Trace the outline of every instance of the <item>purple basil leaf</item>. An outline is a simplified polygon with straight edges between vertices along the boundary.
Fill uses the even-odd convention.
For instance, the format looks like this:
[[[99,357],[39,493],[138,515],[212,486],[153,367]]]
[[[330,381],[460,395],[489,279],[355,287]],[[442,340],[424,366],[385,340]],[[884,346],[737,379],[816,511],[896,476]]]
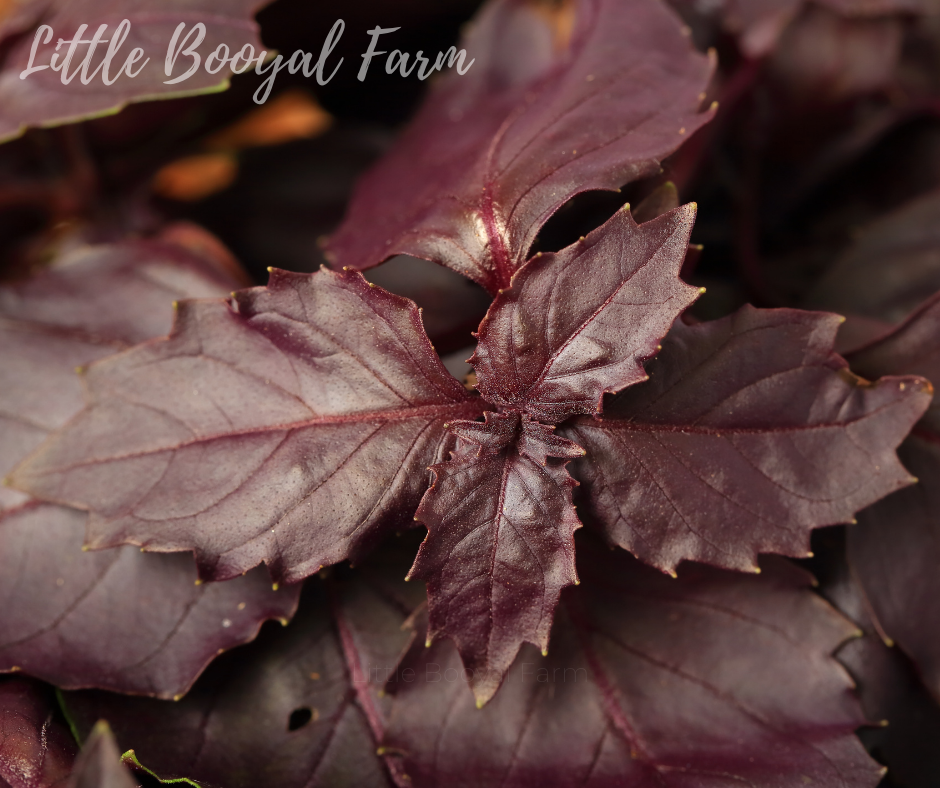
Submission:
[[[897,16],[870,18],[847,17],[829,9],[810,4],[785,31],[769,63],[769,70],[775,82],[781,83],[791,100],[811,105],[832,104],[890,88],[896,80],[896,71],[902,50],[904,27],[902,19]]]
[[[912,482],[894,451],[930,403],[930,384],[918,378],[889,378],[872,385],[852,375],[832,348],[839,321],[838,316],[789,310],[758,310],[747,306],[729,318],[689,327],[679,320],[663,344],[664,350],[646,367],[651,381],[624,391],[607,405],[603,419],[580,417],[564,426],[563,434],[585,448],[589,455],[575,465],[575,474],[584,484],[586,505],[608,540],[668,573],[685,559],[746,571],[756,569],[758,552],[806,556],[812,528],[850,521],[858,510]]]
[[[78,749],[69,731],[57,718],[55,700],[51,689],[32,681],[16,678],[0,678],[0,788],[64,788]]]
[[[275,591],[262,569],[222,584],[195,585],[196,571],[190,555],[147,555],[132,547],[93,552],[81,552],[87,514],[47,504],[29,504],[0,516],[0,598],[5,602],[0,631],[0,672],[16,668],[69,690],[90,687],[169,698],[183,694],[216,654],[253,639],[265,619],[289,619],[296,608],[299,586]]]
[[[84,554],[81,550],[87,516],[83,512],[20,500],[20,494],[4,487],[0,504],[0,597],[5,603],[0,630],[0,671],[18,669],[65,687],[105,687],[121,691],[173,697],[184,692],[216,653],[252,639],[265,618],[290,618],[300,589],[274,592],[263,575],[257,573],[215,588],[195,587],[196,572],[190,556],[145,556],[133,549]],[[0,289],[0,462],[7,471],[47,435],[81,410],[84,401],[74,368],[171,328],[173,298],[216,295],[233,287],[235,281],[178,247],[152,243],[125,243],[79,250],[32,279]],[[140,622],[140,628],[129,634],[126,622]]]
[[[940,384],[940,292],[927,301],[901,325],[887,335],[853,352],[847,357],[853,369],[864,375],[874,378],[883,375],[918,375]],[[940,437],[940,403],[933,399],[917,431],[924,437],[924,433],[932,433],[935,438]]]
[[[694,788],[801,785],[875,786],[881,770],[868,758],[852,731],[865,720],[851,694],[851,680],[829,654],[856,629],[809,590],[810,576],[779,559],[768,560],[761,578],[686,566],[675,581],[624,555],[579,542],[581,585],[564,593],[547,658],[528,647],[520,654],[498,695],[481,711],[476,709],[464,679],[465,671],[452,644],[444,642],[411,653],[402,666],[419,680],[399,685],[383,749],[399,756],[414,788],[500,785],[504,788],[620,785]]]
[[[74,770],[68,783],[68,788],[137,788],[138,784],[123,763],[113,735],[107,723],[102,721],[95,726],[76,761]]]
[[[799,11],[804,0],[720,0],[716,3],[705,4],[695,0],[669,0],[670,4],[695,26],[701,16],[717,17],[716,21],[723,30],[735,36],[744,54],[751,58],[761,57],[773,50],[780,36]]]
[[[717,17],[717,22],[722,29],[736,37],[743,52],[750,58],[757,58],[769,55],[780,43],[780,39],[791,23],[805,6],[812,5],[801,0],[720,0],[706,3],[699,0],[668,0],[692,25],[700,22],[703,15],[707,17]],[[868,18],[894,14],[922,14],[931,12],[930,0],[814,0],[814,4],[824,6],[848,18]]]
[[[940,643],[936,635],[940,626],[940,609],[937,604],[940,587],[937,568],[940,563],[940,420],[935,399],[928,413],[898,452],[907,469],[919,479],[919,484],[890,496],[860,514],[858,527],[850,530],[848,544],[849,561],[869,603],[869,610],[882,637],[895,642],[912,657],[933,697],[940,703]],[[876,371],[892,374],[901,371],[924,375],[940,382],[940,296],[936,296],[892,334],[849,357],[853,365],[869,374]]]
[[[234,275],[221,270],[221,266],[178,245],[156,241],[128,241],[118,243],[80,248],[53,262],[51,267],[29,279],[0,288],[0,317],[46,328],[49,334],[58,330],[98,342],[113,351],[168,333],[173,321],[172,301],[187,298],[207,298],[229,293],[239,283]]]
[[[918,307],[927,295],[940,290],[940,191],[922,196],[894,211],[863,229],[853,243],[811,292],[806,301],[807,307],[829,309],[848,314],[884,320],[894,323],[906,318]]]
[[[61,331],[55,326],[34,325],[21,321],[9,320],[0,315],[0,436],[0,474],[6,475],[20,461],[39,446],[51,432],[64,424],[82,408],[83,402],[80,379],[75,372],[75,368],[118,351],[123,345],[84,336],[78,332]],[[29,501],[28,496],[5,485],[0,487],[0,513]]]
[[[464,75],[452,73],[435,86],[424,107],[392,152],[359,185],[344,223],[329,245],[338,262],[361,270],[402,252],[446,265],[496,293],[523,263],[539,230],[553,213],[576,194],[593,189],[613,190],[630,181],[656,173],[660,162],[711,116],[697,111],[712,70],[708,59],[695,52],[672,12],[656,0],[576,0],[559,4],[497,0],[484,8],[462,45],[476,62]]]
[[[482,404],[447,372],[425,336],[415,304],[370,285],[358,274],[323,271],[310,275],[273,271],[269,286],[240,292],[232,304],[220,300],[181,302],[174,330],[168,339],[147,343],[89,368],[86,379],[91,405],[14,473],[14,482],[40,497],[90,510],[89,543],[96,548],[131,542],[159,552],[194,550],[203,579],[230,579],[265,561],[277,580],[296,581],[327,565],[361,555],[384,535],[409,522],[426,486],[428,468],[441,454],[447,420],[478,416]]]
[[[198,257],[174,245],[150,242],[128,242],[80,249],[54,262],[51,268],[21,283],[0,287],[0,475],[4,476],[24,457],[83,407],[83,394],[74,369],[149,338],[168,333],[173,320],[172,302],[177,299],[214,296],[229,292],[238,284],[230,277]],[[27,497],[7,487],[0,487],[0,511],[24,502]]]
[[[565,459],[583,455],[581,448],[555,437],[552,428],[521,419],[517,413],[500,414],[486,413],[486,424],[468,422],[452,425],[461,442],[450,461],[433,467],[435,481],[423,500],[416,516],[429,530],[410,575],[427,580],[430,612],[430,639],[439,635],[454,638],[466,665],[475,673],[471,685],[481,706],[492,697],[524,641],[547,648],[553,613],[562,588],[577,581],[574,556],[574,532],[580,525],[570,497],[575,484],[565,469]]]
[[[109,720],[123,749],[133,747],[141,763],[159,769],[162,778],[185,777],[207,784],[236,788],[263,786],[302,788],[343,785],[388,788],[391,784],[384,760],[375,754],[384,729],[391,699],[378,695],[411,637],[401,626],[422,594],[420,584],[402,582],[407,563],[383,548],[382,557],[351,573],[342,569],[326,582],[309,581],[298,615],[288,627],[266,629],[255,643],[224,656],[211,666],[189,694],[177,703],[127,697],[97,692],[66,693],[66,703],[80,731],[86,731],[99,717]]]
[[[848,17],[864,18],[895,14],[929,14],[933,12],[932,0],[814,0],[821,4],[839,12]]]
[[[677,278],[687,251],[696,208],[690,204],[638,227],[627,210],[622,210],[590,236],[557,254],[539,255],[514,276],[511,288],[498,295],[479,331],[479,345],[472,361],[478,376],[477,387],[487,400],[499,406],[514,408],[543,421],[557,423],[575,414],[599,414],[605,392],[615,392],[647,379],[642,363],[656,354],[660,342],[674,321],[695,299],[699,292]]]
[[[844,545],[836,536],[833,546],[840,547],[838,556],[827,555],[825,576],[821,578],[820,592],[859,625],[864,635],[847,642],[835,655],[852,674],[866,716],[872,724],[858,732],[863,743],[888,769],[890,785],[901,785],[907,788],[929,788],[934,785],[940,762],[936,742],[940,737],[940,706],[929,694],[909,659],[898,648],[885,645],[870,618],[871,605],[845,560]]]
[[[0,67],[0,142],[13,138],[29,127],[48,127],[117,112],[130,102],[216,91],[227,88],[230,69],[214,76],[201,68],[183,82],[168,86],[164,66],[168,46],[179,23],[185,23],[187,32],[198,21],[205,22],[206,36],[198,50],[203,57],[224,43],[235,53],[248,43],[254,46],[256,54],[262,49],[253,15],[265,2],[259,0],[176,2],[155,3],[151,0],[131,0],[115,8],[94,0],[24,0],[4,26],[0,10],[0,44],[12,45]],[[43,23],[54,28],[50,44],[39,48],[34,66],[48,65],[57,40],[72,39],[82,23],[88,25],[86,36],[90,39],[101,24],[109,24],[105,38],[110,40],[123,19],[128,19],[132,26],[108,73],[113,79],[134,47],[142,47],[147,64],[142,60],[132,67],[137,76],[132,79],[123,73],[113,85],[105,85],[100,74],[85,85],[78,74],[67,85],[61,83],[62,74],[46,68],[21,79],[20,74],[29,65],[35,30]],[[69,69],[69,77],[80,66],[89,46],[78,46]],[[193,59],[180,54],[172,76],[177,78],[187,71]],[[103,61],[109,44],[99,44],[88,73],[93,72]],[[60,60],[66,49],[59,49]]]
[[[934,788],[940,767],[936,743],[940,738],[940,708],[924,687],[909,659],[896,648],[888,648],[875,633],[848,642],[837,655],[855,680],[866,716],[876,724],[860,731],[860,737],[868,749],[887,765],[891,785],[899,785],[908,788]]]

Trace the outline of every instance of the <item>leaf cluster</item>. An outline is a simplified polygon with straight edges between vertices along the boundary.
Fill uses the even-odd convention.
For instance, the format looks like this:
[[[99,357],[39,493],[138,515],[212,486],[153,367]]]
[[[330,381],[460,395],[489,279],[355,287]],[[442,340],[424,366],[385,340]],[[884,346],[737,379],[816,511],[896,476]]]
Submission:
[[[146,80],[105,96],[83,89],[60,97],[47,80],[16,80],[34,27],[52,18],[57,31],[107,17],[101,3],[30,0],[0,11],[0,136],[24,135],[0,149],[0,568],[0,787],[187,784],[224,786],[674,786],[933,785],[940,768],[926,743],[940,727],[939,423],[930,380],[940,380],[940,299],[936,228],[938,173],[922,165],[936,149],[936,93],[928,63],[940,61],[940,42],[927,0],[775,0],[702,4],[670,0],[488,0],[462,35],[474,68],[440,77],[401,132],[366,127],[328,88],[315,101],[286,75],[269,107],[243,114],[255,86],[247,75],[226,94],[159,102]],[[215,13],[219,41],[257,33],[256,3],[127,8],[142,34],[156,37],[186,15]],[[258,16],[268,46],[296,41],[299,21],[329,23],[293,0],[280,0]],[[406,12],[436,31],[447,13],[420,1]],[[898,730],[856,729],[898,719]]]

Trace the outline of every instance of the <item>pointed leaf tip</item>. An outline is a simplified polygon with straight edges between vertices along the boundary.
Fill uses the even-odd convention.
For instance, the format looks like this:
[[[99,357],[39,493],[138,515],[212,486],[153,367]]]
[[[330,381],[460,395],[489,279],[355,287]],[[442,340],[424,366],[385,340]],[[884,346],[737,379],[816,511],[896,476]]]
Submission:
[[[626,3],[621,0],[564,4],[574,10],[577,32],[570,45],[544,57],[501,57],[480,61],[471,73],[445,78],[388,156],[361,182],[350,205],[346,220],[330,241],[330,248],[358,268],[369,268],[399,253],[430,259],[455,270],[495,293],[525,264],[527,254],[545,221],[576,194],[595,189],[616,190],[628,182],[658,171],[661,161],[710,118],[700,111],[699,95],[708,85],[715,61],[694,50],[676,26],[673,12],[660,2]],[[519,38],[520,52],[543,52],[544,21],[532,3],[499,2],[484,5],[478,24],[463,46],[470,52],[500,51],[509,29]],[[436,199],[441,194],[451,195],[464,208],[456,212],[450,202]],[[463,117],[460,136],[451,132],[456,116]],[[641,81],[632,77],[639,69],[645,75]],[[643,134],[628,133],[642,124]],[[681,125],[689,134],[675,134]]]
[[[666,571],[684,559],[752,572],[756,553],[806,554],[808,533],[814,528],[851,521],[855,512],[897,489],[910,475],[899,463],[894,449],[929,403],[924,394],[889,383],[859,386],[832,351],[837,326],[830,315],[790,310],[758,310],[747,307],[727,319],[691,326],[677,319],[659,354],[646,365],[651,381],[628,389],[606,403],[602,418],[579,417],[562,427],[562,434],[588,450],[590,461],[575,461],[571,471],[582,483],[584,504],[607,539]],[[770,388],[758,384],[770,378],[788,383]],[[810,472],[806,457],[815,458]]]
[[[844,640],[848,623],[805,586],[805,574],[783,561],[769,563],[763,578],[693,566],[680,580],[671,580],[624,554],[585,540],[579,546],[579,567],[586,580],[579,589],[566,591],[553,633],[552,654],[536,663],[534,647],[520,654],[496,695],[468,691],[463,683],[413,683],[399,687],[384,744],[403,756],[402,768],[420,785],[492,784],[488,775],[509,775],[506,785],[528,785],[532,774],[540,786],[582,785],[591,765],[602,759],[604,773],[638,786],[656,784],[657,773],[669,784],[696,785],[826,785],[843,780],[847,785],[874,786],[879,766],[867,756],[854,731],[866,718],[847,694],[846,672],[830,654]],[[459,673],[462,667],[456,648],[444,641],[431,651],[411,652],[403,665],[420,675],[428,670]],[[689,783],[688,763],[698,770]],[[737,670],[726,670],[730,658]]]
[[[588,236],[587,243],[578,243],[558,253],[533,259],[514,276],[511,291],[497,297],[479,329],[479,343],[473,358],[478,389],[486,400],[505,409],[511,408],[548,423],[558,423],[575,414],[598,415],[604,395],[647,380],[644,361],[652,356],[676,318],[697,298],[697,290],[681,281],[679,273],[687,252],[693,212],[685,205],[640,225],[622,211]],[[612,332],[611,325],[631,325],[629,332]],[[565,303],[565,309],[552,308],[557,303]]]

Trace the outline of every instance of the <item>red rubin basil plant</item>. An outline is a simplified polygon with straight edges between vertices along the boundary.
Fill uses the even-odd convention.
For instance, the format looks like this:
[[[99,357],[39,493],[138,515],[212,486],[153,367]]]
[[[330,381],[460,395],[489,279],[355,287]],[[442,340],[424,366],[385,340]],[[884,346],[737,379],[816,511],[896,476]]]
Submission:
[[[936,638],[940,461],[933,393],[940,334],[940,170],[936,113],[940,40],[927,2],[836,0],[701,3],[655,0],[507,0],[352,4],[339,26],[333,10],[296,3],[129,2],[0,3],[0,555],[0,788],[191,786],[722,788],[930,786],[940,772],[931,744],[940,733],[940,645]],[[204,21],[202,55],[244,45],[271,52],[230,82],[203,69],[179,97],[156,63],[111,88],[41,70],[21,80],[42,24],[68,37],[127,17],[140,47]],[[408,74],[406,26],[464,64],[427,82]],[[288,66],[255,107],[266,72],[322,39],[335,76]],[[351,66],[376,37],[392,53],[371,51],[365,80]],[[404,129],[397,125],[422,90],[421,105]]]

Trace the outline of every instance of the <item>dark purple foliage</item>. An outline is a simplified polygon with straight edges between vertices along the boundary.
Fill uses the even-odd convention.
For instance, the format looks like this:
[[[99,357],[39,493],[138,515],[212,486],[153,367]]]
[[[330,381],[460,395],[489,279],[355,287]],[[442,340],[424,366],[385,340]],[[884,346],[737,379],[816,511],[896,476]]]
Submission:
[[[646,784],[706,786],[811,778],[814,782],[874,786],[880,773],[851,733],[863,721],[847,675],[828,654],[856,629],[809,590],[810,576],[781,561],[767,561],[767,573],[759,578],[688,566],[677,581],[587,540],[581,544],[583,585],[566,591],[547,658],[528,647],[519,656],[499,693],[481,712],[463,682],[465,670],[452,644],[443,641],[426,650],[420,637],[410,644],[409,627],[421,628],[420,590],[401,583],[401,557],[366,564],[353,575],[343,570],[310,585],[299,614],[286,630],[269,631],[239,655],[229,655],[210,668],[187,698],[177,704],[96,693],[69,693],[65,702],[81,730],[89,730],[99,716],[109,718],[123,747],[134,741],[142,764],[161,762],[168,773],[225,786],[413,785],[417,787],[456,785],[544,786]],[[721,633],[703,645],[703,632]],[[395,556],[401,549],[387,545],[385,555]]]
[[[265,619],[287,620],[294,614],[299,588],[272,589],[270,581],[260,569],[225,584],[196,585],[197,574],[190,556],[146,554],[130,546],[115,550],[82,552],[86,514],[62,507],[35,503],[27,504],[0,518],[0,594],[9,607],[0,636],[0,671],[18,669],[67,689],[91,687],[169,698],[182,696],[209,662],[224,651],[253,639]]]
[[[0,787],[5,788],[66,788],[77,748],[67,728],[57,715],[54,695],[48,688],[26,679],[0,677]]]
[[[831,349],[838,319],[797,312],[741,312],[736,318],[690,328],[678,321],[662,356],[641,367],[696,291],[677,280],[688,244],[691,211],[678,209],[639,227],[622,211],[590,238],[556,255],[534,258],[495,301],[482,325],[474,363],[483,398],[472,396],[442,367],[424,333],[416,306],[367,282],[358,273],[273,274],[269,287],[243,291],[231,301],[183,302],[172,335],[91,366],[86,376],[91,405],[14,472],[13,483],[41,498],[88,509],[90,545],[101,548],[129,542],[157,551],[194,550],[203,578],[226,580],[265,561],[277,578],[294,581],[366,550],[413,515],[430,530],[412,573],[429,581],[430,632],[456,638],[481,704],[491,697],[524,641],[546,648],[559,591],[575,581],[573,533],[579,526],[565,463],[582,455],[587,503],[611,540],[669,573],[684,558],[753,571],[759,551],[804,555],[810,528],[851,520],[857,510],[912,481],[893,451],[930,402],[927,382],[909,377],[870,385],[852,375]],[[609,406],[600,418],[603,395],[632,386]],[[432,462],[435,482],[417,506]],[[483,423],[464,420],[496,406]],[[640,536],[629,506],[643,513]],[[563,438],[540,420],[562,423]]]
[[[397,127],[423,84],[376,59],[365,83],[354,78],[369,24],[398,26],[378,46],[443,57],[472,2],[349,0],[338,80],[328,86],[287,69],[265,108],[250,101],[261,77],[245,73],[222,95],[139,104],[170,96],[160,56],[178,21],[207,23],[203,58],[220,42],[309,50],[315,59],[334,12],[282,0],[252,19],[259,3],[0,0],[0,140],[0,257],[0,674],[0,788],[120,788],[164,782],[232,788],[388,787],[873,788],[927,788],[936,782],[934,744],[940,725],[940,496],[940,422],[930,380],[940,380],[940,190],[940,28],[930,0],[488,0],[459,36],[467,55],[433,79],[411,126]],[[137,81],[62,85],[53,71],[18,79],[37,25],[51,23],[57,37],[127,17],[154,59]],[[184,90],[213,93],[226,75],[201,72]],[[359,180],[338,227],[355,175],[387,147],[386,155]]]
[[[564,593],[546,658],[529,647],[522,651],[496,697],[480,712],[462,685],[462,665],[451,643],[414,649],[401,668],[432,680],[396,683],[397,691],[385,748],[399,755],[415,787],[499,785],[509,786],[716,786],[814,783],[875,786],[881,773],[849,733],[864,720],[850,695],[850,680],[827,654],[853,633],[854,625],[823,605],[808,589],[811,578],[787,564],[768,560],[765,575],[757,578],[688,566],[675,581],[626,556],[583,542],[578,547],[583,584]]]
[[[572,196],[591,189],[616,189],[626,182],[654,174],[660,162],[710,117],[698,111],[713,66],[693,49],[664,4],[647,0],[584,0],[553,3],[500,0],[485,7],[462,44],[477,61],[465,75],[452,74],[435,86],[424,107],[392,151],[359,185],[344,223],[328,246],[338,264],[364,270],[402,252],[448,266],[496,293],[526,261],[531,244],[546,221]]]
[[[575,414],[600,414],[604,393],[612,393],[648,379],[642,363],[655,355],[673,320],[693,302],[698,292],[677,278],[684,260],[695,215],[694,206],[683,207],[637,227],[628,210],[618,212],[610,221],[582,241],[556,255],[539,255],[514,277],[510,289],[500,292],[479,329],[479,347],[471,360],[478,377],[477,388],[488,401],[501,408],[519,411],[548,423],[558,423]]]
[[[92,405],[18,471],[13,481],[49,500],[90,509],[89,540],[97,548],[130,542],[158,551],[194,550],[204,579],[230,579],[265,561],[276,579],[297,581],[330,564],[358,556],[389,532],[410,521],[427,481],[427,468],[443,454],[447,420],[475,417],[482,407],[444,368],[423,332],[420,315],[414,304],[369,284],[358,273],[338,274],[325,270],[309,276],[273,271],[271,286],[241,292],[233,301],[181,302],[172,335],[90,367],[85,378]]]
[[[224,580],[265,561],[279,579],[296,580],[346,558],[355,558],[413,513],[425,482],[422,471],[457,440],[454,458],[433,467],[436,479],[414,517],[430,529],[412,573],[429,581],[431,631],[457,639],[481,704],[492,697],[523,641],[546,647],[559,590],[575,581],[573,533],[579,526],[565,464],[585,451],[536,419],[557,422],[577,413],[598,413],[604,395],[648,378],[639,362],[656,352],[661,337],[695,293],[676,278],[688,244],[690,212],[680,209],[639,227],[620,212],[594,236],[555,256],[534,259],[491,306],[474,359],[480,390],[503,410],[482,423],[462,421],[487,407],[446,373],[423,333],[417,308],[352,274],[274,275],[268,288],[244,291],[233,300],[183,303],[172,335],[92,366],[85,376],[93,404],[14,473],[13,482],[46,499],[90,509],[90,544],[103,547],[129,542],[160,551],[195,550],[203,577]],[[785,312],[766,318],[757,313],[698,328],[674,327],[674,350],[651,364],[654,380],[613,401],[604,419],[573,420],[564,430],[593,453],[584,470],[589,501],[614,541],[666,571],[687,557],[733,568],[754,568],[758,551],[804,554],[809,528],[850,520],[857,510],[910,481],[893,451],[929,402],[922,382],[911,378],[864,387],[830,350],[838,320]],[[625,508],[637,499],[657,537],[633,538]],[[676,475],[677,462],[693,479],[670,492]],[[574,298],[569,279],[597,283]],[[709,383],[710,401],[699,395],[703,374]],[[622,320],[637,328],[621,339]],[[638,430],[633,411],[651,425]]]
[[[392,701],[380,691],[411,638],[401,625],[423,595],[419,584],[405,584],[402,578],[408,563],[392,549],[351,577],[344,573],[326,583],[315,580],[307,589],[300,611],[288,627],[267,629],[251,646],[217,660],[185,698],[176,703],[89,692],[67,694],[66,704],[82,731],[88,731],[100,716],[109,719],[123,748],[133,744],[137,758],[145,767],[159,766],[163,777],[183,777],[233,788],[276,785],[286,788],[346,785],[387,788],[393,784],[377,751]]]
[[[208,587],[195,585],[196,573],[189,557],[145,555],[130,547],[104,552],[82,552],[87,516],[72,509],[31,501],[8,487],[0,488],[0,596],[7,605],[0,634],[0,671],[21,670],[66,688],[95,687],[166,697],[182,695],[216,654],[252,639],[266,618],[289,619],[296,605],[299,589],[272,590],[269,580],[257,572],[228,584]],[[84,400],[75,368],[170,329],[173,298],[214,296],[238,285],[237,281],[212,264],[176,246],[152,243],[126,243],[88,248],[57,261],[55,267],[26,282],[0,288],[0,467],[7,471],[48,435],[80,411]]]
[[[263,3],[258,0],[240,0],[221,3],[203,0],[181,7],[174,3],[165,3],[160,13],[154,13],[154,4],[139,0],[123,3],[118,12],[96,0],[25,0],[13,6],[13,13],[5,19],[5,6],[0,8],[0,46],[9,45],[10,50],[0,65],[0,142],[18,136],[28,127],[49,127],[115,112],[131,102],[195,92],[211,92],[225,86],[225,74],[213,75],[202,69],[183,83],[168,86],[162,57],[154,56],[154,44],[158,42],[165,47],[179,23],[186,22],[188,31],[195,21],[212,19],[201,52],[208,53],[224,42],[235,52],[248,43],[260,49],[257,26],[252,17]],[[89,34],[103,24],[108,24],[109,39],[124,18],[131,22],[132,27],[110,70],[113,78],[133,48],[141,47],[151,55],[149,63],[140,62],[133,66],[134,73],[143,68],[133,80],[123,74],[114,85],[106,86],[99,78],[86,85],[76,78],[67,85],[61,84],[61,74],[49,69],[32,74],[23,81],[19,76],[29,63],[34,31],[42,24],[52,26],[54,33],[51,45],[43,49],[33,65],[48,64],[57,40],[73,38],[80,25],[87,24]],[[189,66],[189,58],[180,57],[174,75],[178,78]],[[104,59],[106,45],[101,45],[89,71],[93,71]],[[81,54],[73,62],[70,72],[78,67]]]
[[[858,528],[851,530],[848,540],[848,557],[870,606],[869,612],[879,633],[889,643],[894,641],[913,658],[929,691],[940,701],[940,642],[937,637],[940,615],[937,600],[940,596],[940,579],[936,570],[940,559],[940,424],[935,401],[900,449],[899,454],[905,465],[921,482],[917,486],[888,497],[860,515]],[[870,374],[877,370],[890,374],[904,370],[940,379],[940,300],[934,297],[891,334],[852,355],[853,363]]]
[[[612,399],[600,419],[579,418],[566,425],[562,433],[587,448],[588,458],[577,463],[576,474],[584,482],[585,504],[608,540],[669,573],[682,560],[695,560],[745,571],[755,571],[760,551],[803,557],[808,552],[810,529],[850,521],[857,510],[914,481],[893,452],[930,402],[930,384],[915,378],[886,378],[873,385],[853,375],[832,348],[839,320],[836,316],[792,310],[757,310],[747,307],[723,320],[690,326],[678,321],[664,343],[662,353],[646,367],[651,380]]]

